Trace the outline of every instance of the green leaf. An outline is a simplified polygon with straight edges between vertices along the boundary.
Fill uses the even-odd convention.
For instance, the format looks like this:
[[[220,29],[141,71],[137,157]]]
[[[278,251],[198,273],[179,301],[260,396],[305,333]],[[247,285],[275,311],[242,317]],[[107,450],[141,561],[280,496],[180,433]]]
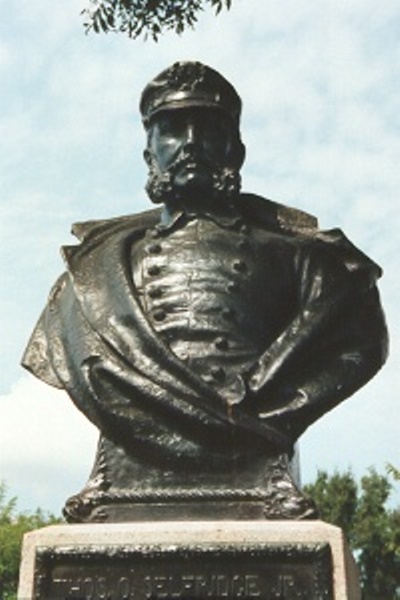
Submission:
[[[187,28],[192,28],[197,21],[199,12],[204,10],[204,6],[208,5],[215,8],[215,13],[219,14],[224,7],[230,8],[233,0],[104,0],[94,3],[92,0],[88,0],[90,8],[83,9],[81,13],[84,17],[84,26],[87,32],[92,29],[97,33],[102,32],[106,33],[111,30],[127,34],[131,39],[143,35],[146,39],[149,35],[155,42],[164,31],[171,29],[180,35]],[[96,8],[92,10],[95,3]]]

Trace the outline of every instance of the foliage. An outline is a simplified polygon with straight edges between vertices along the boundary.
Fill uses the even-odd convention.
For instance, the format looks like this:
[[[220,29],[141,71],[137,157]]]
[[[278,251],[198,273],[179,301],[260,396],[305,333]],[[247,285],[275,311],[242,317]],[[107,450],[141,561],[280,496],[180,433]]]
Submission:
[[[386,466],[387,473],[391,476],[392,476],[395,481],[400,481],[400,469],[398,469],[391,464],[389,462]]]
[[[47,514],[39,509],[32,513],[17,513],[17,500],[15,497],[7,498],[7,489],[5,484],[0,481],[0,598],[3,600],[16,600],[17,587],[20,559],[21,547],[23,535],[27,532],[54,523],[59,522],[53,515]]]
[[[371,468],[358,484],[351,472],[340,473],[336,472],[330,477],[325,471],[319,471],[315,483],[305,486],[305,492],[312,496],[320,511],[321,519],[341,527],[346,534],[359,566],[364,600],[393,599],[400,598],[400,506],[395,509],[388,508],[387,504],[393,485],[387,476],[380,475]],[[393,467],[388,473],[395,479],[397,470]]]
[[[89,0],[89,6],[82,11],[85,20],[84,25],[87,32],[91,30],[97,33],[104,32],[123,32],[133,39],[143,34],[146,39],[149,35],[155,42],[163,31],[173,30],[180,35],[187,27],[193,28],[200,12],[204,10],[204,5],[211,5],[215,10],[217,15],[225,6],[228,10],[231,6],[232,0]]]

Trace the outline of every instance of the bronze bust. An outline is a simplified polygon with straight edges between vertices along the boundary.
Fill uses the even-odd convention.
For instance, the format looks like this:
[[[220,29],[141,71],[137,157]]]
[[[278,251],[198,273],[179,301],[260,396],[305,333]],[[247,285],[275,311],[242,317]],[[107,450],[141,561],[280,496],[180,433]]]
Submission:
[[[49,384],[66,390],[77,407],[101,430],[95,466],[85,489],[67,502],[64,512],[70,521],[130,520],[149,518],[315,518],[314,505],[302,496],[290,469],[295,442],[310,424],[366,383],[384,363],[387,350],[387,333],[376,284],[381,269],[348,241],[340,230],[320,231],[315,217],[240,190],[240,171],[245,153],[239,130],[241,100],[233,87],[218,72],[198,62],[177,63],[160,74],[144,90],[140,106],[148,141],[144,156],[149,168],[148,195],[162,207],[144,213],[103,221],[92,221],[75,225],[73,231],[82,243],[63,248],[67,270],[56,283],[24,355],[23,365]]]

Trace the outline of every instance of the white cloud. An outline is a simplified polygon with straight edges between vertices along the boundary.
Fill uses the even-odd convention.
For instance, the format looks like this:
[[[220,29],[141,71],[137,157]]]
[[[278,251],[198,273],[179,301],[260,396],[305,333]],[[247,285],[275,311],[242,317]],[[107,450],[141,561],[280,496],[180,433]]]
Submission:
[[[395,390],[400,382],[397,368],[392,364],[386,366],[367,387],[325,416],[305,433],[300,443],[302,463],[303,481],[311,481],[319,467],[332,472],[335,468],[343,470],[350,466],[358,477],[363,475],[369,466],[374,466],[383,474],[387,463],[398,464],[398,443],[399,429],[397,416],[398,410]],[[396,498],[400,500],[400,489]],[[387,378],[389,374],[392,386]]]
[[[9,45],[3,42],[0,42],[0,70],[5,70],[11,66],[12,62],[12,55],[11,50]]]
[[[0,397],[0,479],[5,480],[12,495],[18,495],[21,509],[31,509],[38,506],[48,510],[59,511],[66,497],[80,490],[89,474],[94,457],[97,435],[96,430],[72,404],[64,392],[52,388],[36,380],[30,376],[25,376],[13,385],[9,393]]]

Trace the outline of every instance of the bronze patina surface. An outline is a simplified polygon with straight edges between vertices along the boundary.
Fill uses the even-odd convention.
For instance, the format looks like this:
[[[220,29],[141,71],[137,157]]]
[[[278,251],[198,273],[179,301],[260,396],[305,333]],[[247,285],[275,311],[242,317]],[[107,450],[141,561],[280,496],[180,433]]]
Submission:
[[[340,230],[322,231],[313,216],[240,190],[240,171],[245,153],[239,130],[241,100],[232,86],[219,74],[202,63],[178,63],[162,72],[144,90],[140,105],[148,141],[144,156],[149,168],[147,193],[160,207],[144,213],[103,221],[91,221],[73,226],[81,244],[63,248],[67,270],[56,283],[23,358],[23,365],[49,384],[66,390],[76,405],[101,431],[95,466],[85,489],[68,501],[64,512],[70,521],[115,521],[149,518],[307,518],[315,516],[314,506],[302,496],[292,477],[290,464],[296,440],[312,423],[366,383],[384,363],[387,349],[387,333],[376,284],[382,270],[349,242]]]

